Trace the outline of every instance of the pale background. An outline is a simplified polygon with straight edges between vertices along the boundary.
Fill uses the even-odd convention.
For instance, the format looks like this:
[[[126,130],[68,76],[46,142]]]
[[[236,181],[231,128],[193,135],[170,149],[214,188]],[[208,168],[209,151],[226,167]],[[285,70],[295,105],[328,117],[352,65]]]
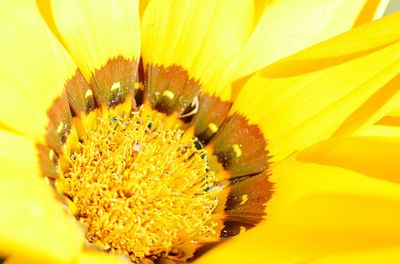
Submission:
[[[385,14],[389,14],[400,10],[400,0],[391,0],[389,4],[385,13]]]

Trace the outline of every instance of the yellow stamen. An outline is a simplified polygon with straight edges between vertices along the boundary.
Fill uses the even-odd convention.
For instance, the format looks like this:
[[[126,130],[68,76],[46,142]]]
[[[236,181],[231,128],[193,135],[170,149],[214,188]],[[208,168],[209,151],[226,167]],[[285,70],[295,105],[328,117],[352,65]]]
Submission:
[[[100,245],[106,251],[119,254],[129,254],[133,261],[143,259],[147,256],[157,256],[166,254],[188,243],[195,241],[200,243],[208,240],[214,233],[215,223],[211,221],[212,213],[216,206],[218,188],[212,188],[215,177],[214,173],[209,171],[203,150],[196,149],[193,141],[185,141],[181,129],[165,129],[162,123],[154,121],[141,110],[128,116],[109,115],[109,119],[104,118],[94,130],[88,132],[86,139],[75,152],[68,171],[56,181],[66,196],[71,197],[76,209],[76,216],[88,229],[86,235],[89,241]]]

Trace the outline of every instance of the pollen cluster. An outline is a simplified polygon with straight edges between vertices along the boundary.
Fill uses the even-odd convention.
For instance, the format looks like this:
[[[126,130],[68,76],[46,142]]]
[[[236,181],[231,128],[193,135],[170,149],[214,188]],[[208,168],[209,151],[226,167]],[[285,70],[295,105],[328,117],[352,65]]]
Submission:
[[[86,236],[89,242],[99,246],[105,251],[117,254],[127,254],[135,262],[148,257],[157,256],[166,256],[186,243],[207,241],[214,233],[215,224],[212,220],[212,213],[217,204],[217,188],[213,188],[215,177],[214,173],[209,171],[204,150],[197,148],[193,139],[186,140],[181,129],[166,129],[161,121],[155,121],[142,110],[126,115],[107,115],[100,120],[96,128],[89,132],[71,158],[70,167],[59,180],[58,184],[63,186],[63,192],[72,202],[76,210],[76,218],[87,227]]]

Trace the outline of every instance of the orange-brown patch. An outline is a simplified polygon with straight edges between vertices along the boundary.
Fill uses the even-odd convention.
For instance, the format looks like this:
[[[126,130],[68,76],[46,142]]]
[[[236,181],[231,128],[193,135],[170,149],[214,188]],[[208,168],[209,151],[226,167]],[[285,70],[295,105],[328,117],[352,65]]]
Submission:
[[[39,144],[36,145],[36,146],[38,150],[39,156],[40,167],[44,177],[55,178],[58,176],[57,164],[58,162],[58,155],[51,149],[47,146]]]
[[[66,82],[65,87],[68,98],[68,101],[74,115],[88,114],[89,112],[93,110],[97,107],[92,90],[91,90],[89,85],[84,78],[80,70],[78,69],[72,78]]]
[[[54,101],[53,105],[48,112],[49,122],[47,130],[46,139],[48,146],[52,149],[58,153],[62,153],[62,146],[66,143],[67,137],[70,134],[72,126],[72,118],[69,104],[67,98],[65,90],[62,95]]]
[[[118,57],[111,59],[103,66],[99,69],[95,71],[90,81],[90,86],[93,91],[98,104],[103,107],[113,107],[125,101],[129,96],[134,104],[134,86],[138,79],[138,65],[136,61],[126,59],[119,55]]]
[[[261,131],[257,125],[250,125],[245,117],[236,113],[226,119],[217,133],[210,142],[214,149],[213,155],[217,158],[218,162],[228,171],[232,178],[257,174],[267,170],[269,165],[268,160],[269,159],[267,149],[266,151],[267,144]]]
[[[200,93],[200,85],[198,81],[193,78],[189,77],[188,72],[181,67],[176,65],[172,65],[167,67],[154,65],[146,65],[144,73],[145,99],[153,108],[168,115],[176,112],[180,114],[184,112],[186,108],[190,106],[193,102],[195,97]]]
[[[199,104],[199,109],[195,116],[194,115],[193,121],[195,128],[195,136],[204,144],[208,143],[211,138],[219,129],[222,124],[226,118],[229,112],[231,106],[231,102],[225,102],[216,96],[212,96],[205,94],[200,97]]]

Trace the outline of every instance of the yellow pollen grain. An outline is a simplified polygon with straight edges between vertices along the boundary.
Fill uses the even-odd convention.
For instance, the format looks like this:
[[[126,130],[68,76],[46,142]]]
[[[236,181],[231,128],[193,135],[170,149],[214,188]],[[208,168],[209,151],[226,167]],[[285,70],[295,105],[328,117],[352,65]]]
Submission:
[[[93,94],[91,90],[89,89],[87,89],[85,93],[85,98],[87,99],[89,97],[93,96]]]
[[[248,196],[249,195],[246,194],[242,195],[240,205],[241,205],[245,204],[248,200]]]
[[[139,82],[135,82],[134,87],[136,89],[143,89],[143,83]]]
[[[209,130],[213,133],[217,132],[219,128],[217,127],[219,126],[214,123],[209,123],[208,126]]]
[[[240,157],[242,155],[242,151],[239,145],[238,144],[234,144],[232,147],[236,157]]]
[[[64,127],[64,123],[62,122],[61,121],[57,127],[56,131],[59,135],[61,133]]]
[[[42,178],[44,179],[45,184],[50,185],[51,183],[50,184],[50,179],[47,177]]]
[[[76,206],[70,199],[66,198],[65,200],[68,208],[73,215],[77,215],[78,213],[77,207]]]
[[[50,150],[48,156],[49,154],[49,158],[52,162],[54,160],[55,154],[53,150]]]
[[[73,203],[76,207],[76,218],[87,227],[86,237],[89,241],[102,247],[105,251],[117,254],[127,254],[135,262],[139,262],[150,256],[162,256],[193,242],[202,243],[214,236],[216,224],[211,219],[213,212],[217,205],[218,188],[212,188],[215,181],[215,174],[208,169],[204,151],[196,148],[193,140],[186,140],[181,129],[165,129],[161,121],[153,121],[143,109],[128,116],[109,115],[109,119],[103,118],[95,129],[89,132],[85,140],[75,152],[68,171],[55,181],[65,195],[72,198]]]
[[[174,99],[175,95],[172,91],[168,90],[166,90],[163,92],[163,96],[169,98],[170,100]]]
[[[121,87],[121,83],[119,82],[114,82],[111,87],[112,92],[113,91],[120,88]]]

